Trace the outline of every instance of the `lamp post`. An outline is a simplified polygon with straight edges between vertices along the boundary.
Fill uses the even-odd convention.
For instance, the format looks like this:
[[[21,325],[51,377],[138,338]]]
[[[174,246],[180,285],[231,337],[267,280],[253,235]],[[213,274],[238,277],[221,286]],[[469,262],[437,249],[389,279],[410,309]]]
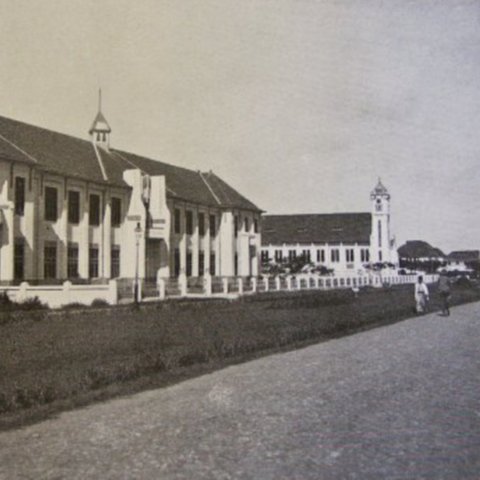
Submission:
[[[142,233],[142,228],[141,230],[140,222],[138,222],[134,231],[135,232],[136,252],[135,274],[134,293],[134,300],[135,304],[138,304],[139,298],[139,246]]]

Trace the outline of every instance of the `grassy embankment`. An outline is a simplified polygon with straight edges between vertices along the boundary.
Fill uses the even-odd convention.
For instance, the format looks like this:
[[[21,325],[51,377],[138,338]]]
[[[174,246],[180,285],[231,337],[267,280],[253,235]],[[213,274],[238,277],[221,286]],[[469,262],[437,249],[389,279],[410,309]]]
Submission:
[[[328,339],[373,327],[393,323],[413,315],[412,285],[377,290],[365,288],[356,298],[352,291],[308,291],[284,293],[266,293],[233,301],[171,301],[141,306],[138,310],[131,306],[84,310],[12,312],[0,313],[0,428],[28,420],[32,416],[42,417],[49,413],[100,399],[158,386],[256,356]],[[456,288],[454,292],[454,304],[480,300],[480,290],[476,288]]]

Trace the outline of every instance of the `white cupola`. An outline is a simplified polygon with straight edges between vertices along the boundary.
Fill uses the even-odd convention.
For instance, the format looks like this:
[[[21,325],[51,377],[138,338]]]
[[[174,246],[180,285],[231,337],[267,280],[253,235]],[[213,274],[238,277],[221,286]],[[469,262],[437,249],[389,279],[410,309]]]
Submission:
[[[110,127],[101,110],[101,105],[102,99],[101,94],[101,90],[99,90],[99,95],[98,112],[89,131],[91,138],[92,142],[97,146],[101,147],[108,150],[109,149],[111,128]]]

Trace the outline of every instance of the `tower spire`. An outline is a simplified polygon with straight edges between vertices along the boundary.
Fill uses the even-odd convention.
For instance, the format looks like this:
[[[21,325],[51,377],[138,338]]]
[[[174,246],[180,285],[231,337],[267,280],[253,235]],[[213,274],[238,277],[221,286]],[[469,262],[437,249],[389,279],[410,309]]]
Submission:
[[[98,110],[97,114],[89,131],[92,141],[97,145],[107,149],[108,151],[109,145],[109,137],[111,130],[109,125],[102,112],[102,91],[99,87],[98,96]]]

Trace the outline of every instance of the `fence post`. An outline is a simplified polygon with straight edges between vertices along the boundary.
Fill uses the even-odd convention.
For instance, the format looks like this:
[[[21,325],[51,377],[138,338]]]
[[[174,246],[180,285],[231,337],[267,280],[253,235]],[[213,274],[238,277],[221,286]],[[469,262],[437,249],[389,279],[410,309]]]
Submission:
[[[158,295],[160,300],[164,300],[166,295],[166,291],[165,280],[159,276],[157,278],[157,287]]]
[[[188,296],[187,295],[187,278],[185,274],[180,274],[178,278],[178,281],[180,289],[180,293],[182,297]]]
[[[242,277],[238,277],[238,291],[239,295],[242,295],[244,290],[243,285],[243,279]]]
[[[265,289],[265,292],[268,292],[269,290],[269,279],[268,275],[266,275],[263,277]]]
[[[287,288],[287,290],[292,290],[292,278],[289,274],[286,278]]]
[[[252,277],[251,281],[252,285],[252,292],[257,292],[257,277]]]
[[[109,289],[108,290],[108,300],[107,298],[108,303],[112,305],[116,305],[118,302],[118,294],[117,281],[114,279],[110,279],[108,285]]]
[[[71,302],[70,296],[70,292],[71,282],[67,280],[68,281],[63,282],[62,287],[62,296],[63,298],[61,302],[59,303],[63,304],[67,304]]]
[[[227,277],[223,277],[222,281],[223,283],[223,292],[224,294],[228,294],[228,279]]]
[[[275,278],[276,290],[279,291],[280,291],[281,287],[281,281],[279,276],[276,276]]]
[[[204,280],[204,289],[206,296],[211,296],[212,294],[212,279],[211,275],[205,275]]]
[[[20,302],[22,302],[26,300],[27,298],[27,289],[29,285],[27,282],[21,282],[19,286],[19,287],[15,301]]]

